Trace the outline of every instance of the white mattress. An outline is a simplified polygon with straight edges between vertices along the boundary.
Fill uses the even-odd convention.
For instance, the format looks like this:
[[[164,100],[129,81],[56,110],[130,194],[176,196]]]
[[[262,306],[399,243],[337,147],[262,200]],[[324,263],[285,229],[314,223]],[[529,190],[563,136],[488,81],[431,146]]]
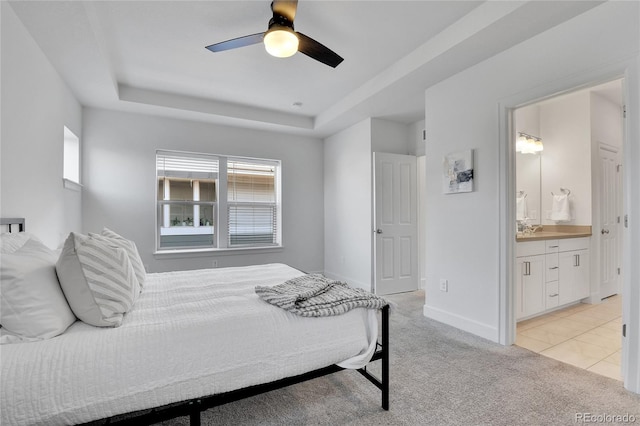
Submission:
[[[96,328],[77,321],[61,336],[42,342],[1,345],[1,422],[2,426],[30,424],[66,424],[83,422],[264,383],[338,363],[346,368],[359,368],[369,360],[375,347],[377,332],[377,318],[374,311],[359,308],[339,316],[320,318],[299,317],[263,302],[254,293],[255,285],[275,285],[303,273],[281,264],[149,274],[141,296],[119,328]]]

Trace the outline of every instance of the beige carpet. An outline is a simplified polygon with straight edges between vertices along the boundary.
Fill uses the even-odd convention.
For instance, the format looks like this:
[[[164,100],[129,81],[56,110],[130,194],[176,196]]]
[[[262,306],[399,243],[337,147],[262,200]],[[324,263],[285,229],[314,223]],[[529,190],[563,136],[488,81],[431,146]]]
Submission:
[[[504,347],[425,318],[422,314],[425,293],[417,292],[390,296],[398,305],[391,317],[391,378],[390,409],[387,413],[380,408],[380,392],[357,372],[346,371],[208,410],[202,414],[202,425],[519,425],[576,425],[576,415],[636,416],[636,424],[640,424],[640,397],[625,390],[620,382],[546,358],[519,347]],[[162,423],[166,425],[188,425],[187,417]]]

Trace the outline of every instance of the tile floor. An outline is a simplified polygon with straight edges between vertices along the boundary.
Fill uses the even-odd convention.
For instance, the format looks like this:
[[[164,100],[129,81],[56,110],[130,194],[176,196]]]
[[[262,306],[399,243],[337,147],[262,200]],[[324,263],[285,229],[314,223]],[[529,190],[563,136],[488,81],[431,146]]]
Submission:
[[[618,294],[604,300],[599,305],[580,304],[517,323],[516,345],[530,350],[540,354],[614,379],[621,380],[621,352],[622,298]]]

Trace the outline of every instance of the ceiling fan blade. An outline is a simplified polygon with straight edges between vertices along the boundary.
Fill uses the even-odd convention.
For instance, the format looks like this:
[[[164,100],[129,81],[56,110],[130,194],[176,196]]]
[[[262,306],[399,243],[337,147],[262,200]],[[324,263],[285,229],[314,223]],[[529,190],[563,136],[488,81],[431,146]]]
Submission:
[[[334,68],[338,66],[343,60],[343,58],[325,46],[309,37],[299,32],[296,32],[299,42],[298,51],[316,60]]]
[[[291,0],[273,0],[271,7],[273,12],[277,14],[281,15],[288,19],[292,23],[293,23],[296,13],[298,0],[289,1]]]
[[[241,37],[206,46],[207,49],[213,52],[216,52],[234,49],[260,43],[263,42],[264,32],[255,34]]]

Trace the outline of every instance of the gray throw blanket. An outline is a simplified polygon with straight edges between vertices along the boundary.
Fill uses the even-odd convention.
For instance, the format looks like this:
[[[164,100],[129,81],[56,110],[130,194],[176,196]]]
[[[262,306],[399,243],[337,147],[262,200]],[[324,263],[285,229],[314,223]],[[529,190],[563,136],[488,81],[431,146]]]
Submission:
[[[388,304],[386,300],[362,289],[349,287],[346,283],[330,280],[319,274],[309,274],[291,279],[281,284],[272,287],[256,286],[255,291],[260,298],[271,304],[298,315],[306,317],[322,317],[342,314],[352,309],[360,307],[372,309],[379,309]]]

